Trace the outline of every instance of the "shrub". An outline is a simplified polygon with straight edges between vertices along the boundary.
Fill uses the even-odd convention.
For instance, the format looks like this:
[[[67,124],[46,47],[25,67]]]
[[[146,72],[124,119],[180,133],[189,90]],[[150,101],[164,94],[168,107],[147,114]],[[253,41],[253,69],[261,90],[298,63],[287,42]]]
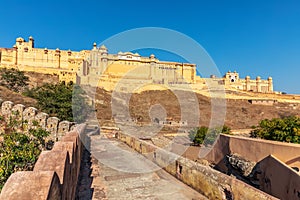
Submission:
[[[208,129],[210,128],[206,127],[202,126],[202,127],[193,129],[189,132],[189,136],[190,140],[195,144],[193,145],[198,145],[202,144],[207,145],[212,145],[217,138],[220,133],[229,134],[230,134],[230,128],[226,126],[214,128]]]
[[[9,124],[2,123],[5,127],[5,132],[0,135],[4,138],[0,144],[0,191],[11,174],[17,171],[32,170],[41,152],[45,147],[46,144],[45,139],[50,133],[40,128],[31,129],[26,132],[23,131],[19,124],[14,122],[13,124],[9,123]]]
[[[280,118],[276,118],[269,120],[270,119],[265,119],[260,122],[258,127],[257,127],[252,131],[251,132],[251,137],[260,138],[270,140],[281,141],[283,142],[300,143],[300,117],[291,116],[289,117],[285,117],[281,119]]]
[[[5,86],[7,88],[16,92],[21,92],[19,91],[24,90],[25,87],[28,86],[29,77],[26,76],[23,72],[13,68],[12,69],[2,68],[1,70],[0,68],[1,80],[1,85]]]
[[[79,123],[84,122],[91,109],[86,103],[84,97],[85,93],[78,85],[74,85],[71,83],[67,84],[67,85],[62,82],[57,84],[47,84],[30,90],[26,90],[23,94],[32,98],[37,99],[37,108],[47,113],[51,116],[57,117],[62,120],[75,121]]]

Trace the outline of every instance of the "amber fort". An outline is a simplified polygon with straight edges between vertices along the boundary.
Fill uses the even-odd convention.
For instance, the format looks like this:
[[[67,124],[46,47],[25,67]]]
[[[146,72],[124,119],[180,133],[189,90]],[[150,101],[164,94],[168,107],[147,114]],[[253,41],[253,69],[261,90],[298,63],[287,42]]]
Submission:
[[[54,141],[52,149],[42,151],[32,171],[15,171],[6,182],[0,193],[0,200],[33,199],[185,199],[240,199],[253,200],[300,199],[300,169],[299,144],[266,140],[250,137],[251,126],[263,119],[282,116],[286,114],[299,115],[300,105],[300,96],[278,94],[273,89],[273,81],[271,77],[264,79],[258,76],[254,78],[247,76],[242,79],[237,71],[228,71],[222,76],[201,77],[196,71],[207,67],[189,63],[162,61],[153,54],[146,57],[134,52],[119,52],[114,54],[104,45],[93,44],[89,50],[78,51],[42,48],[35,48],[34,37],[29,37],[27,41],[19,36],[11,48],[0,48],[0,68],[13,68],[33,74],[35,81],[43,83],[45,78],[50,82],[71,82],[90,87],[85,96],[89,104],[94,105],[95,113],[91,111],[90,120],[83,124],[60,120],[52,115],[22,102],[15,92],[8,93],[6,89],[2,89],[3,94],[0,99],[0,113],[5,121],[16,119],[27,121],[30,129],[36,121],[44,130],[51,132],[47,139]],[[233,127],[232,134],[220,134],[213,145],[203,146],[196,146],[190,142],[186,131],[196,124],[208,124],[213,117],[218,122],[216,115],[222,116],[221,107],[224,101],[212,101],[214,96],[209,96],[209,89],[226,94],[226,113],[225,124]],[[151,119],[151,109],[155,110],[158,103],[167,111],[164,117],[160,112]],[[146,85],[142,92],[131,93],[131,89]],[[199,123],[193,114],[197,109],[201,112]],[[153,127],[163,127],[155,136]],[[96,88],[96,94],[92,100],[91,90]],[[179,97],[184,97],[186,101],[175,101]],[[173,93],[169,88],[182,89]],[[125,92],[113,93],[118,89]]]
[[[127,52],[120,52],[116,54],[110,54],[108,49],[103,45],[98,48],[95,42],[91,50],[85,50],[77,51],[42,48],[35,48],[35,42],[33,37],[29,37],[28,41],[19,37],[11,48],[0,48],[0,67],[4,68],[17,68],[23,71],[55,75],[59,76],[59,81],[72,82],[85,85],[100,86],[108,90],[113,90],[115,86],[121,79],[129,82],[138,84],[143,83],[159,85],[188,85],[194,89],[206,89],[206,81],[210,81],[217,85],[225,86],[225,88],[244,91],[249,91],[261,93],[273,93],[273,80],[269,76],[266,81],[257,76],[254,80],[247,76],[243,79],[239,77],[239,73],[235,72],[228,72],[222,77],[217,77],[214,75],[208,78],[203,78],[196,74],[196,65],[191,63],[185,63],[165,61],[161,61],[152,54],[148,57],[143,57],[137,53]],[[200,68],[206,66],[199,66]],[[121,89],[126,90],[126,88]]]

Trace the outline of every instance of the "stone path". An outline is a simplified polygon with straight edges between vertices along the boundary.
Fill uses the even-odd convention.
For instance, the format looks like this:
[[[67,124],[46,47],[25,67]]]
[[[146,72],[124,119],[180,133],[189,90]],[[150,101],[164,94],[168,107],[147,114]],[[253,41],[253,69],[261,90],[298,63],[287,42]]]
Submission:
[[[92,164],[91,159],[91,155],[89,151],[85,149],[83,153],[83,157],[81,161],[81,165],[78,183],[77,188],[76,200],[87,200],[92,199],[93,191],[92,187],[91,186],[93,179],[91,175],[92,170],[91,166]]]
[[[186,200],[206,199],[205,197],[181,182],[160,168],[157,171],[157,166],[152,163],[145,162],[145,158],[131,149],[125,144],[115,140],[114,141],[103,139],[98,135],[96,136],[91,136],[91,152],[92,156],[86,151],[82,162],[83,166],[81,171],[78,189],[77,199],[88,200],[88,199],[103,200],[109,199],[110,200],[132,200],[136,199],[153,200]],[[145,173],[135,173],[138,172],[142,172],[143,169]]]

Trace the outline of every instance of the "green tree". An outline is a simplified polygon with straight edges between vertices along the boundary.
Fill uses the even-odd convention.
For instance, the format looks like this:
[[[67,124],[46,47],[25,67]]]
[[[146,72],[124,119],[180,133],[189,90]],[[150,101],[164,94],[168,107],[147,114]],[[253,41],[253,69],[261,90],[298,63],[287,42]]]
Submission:
[[[270,119],[272,120],[266,119],[262,120],[259,124],[251,133],[251,137],[259,138],[278,141],[296,143],[300,143],[300,117],[291,116],[290,117],[278,118]]]
[[[196,145],[198,145],[202,144],[208,131],[208,128],[203,126],[199,128],[196,128],[192,129],[189,133],[189,137],[192,142]]]
[[[230,128],[226,126],[213,128],[210,128],[202,126],[203,127],[192,129],[189,133],[189,137],[192,142],[196,145],[204,144],[205,145],[212,145],[219,135],[220,133],[229,134],[230,134]]]
[[[92,110],[91,106],[88,105],[84,96],[86,96],[86,94],[84,90],[79,86],[78,85],[74,85],[72,93],[72,106],[73,118],[75,122],[80,123],[85,121],[88,115]]]
[[[226,134],[231,134],[231,130],[230,127],[229,127],[225,125],[222,127],[221,133]]]
[[[0,70],[1,78],[1,85],[2,85],[13,91],[18,92],[22,91],[28,84],[29,79],[23,72],[13,68],[11,69],[3,68]]]
[[[57,117],[62,120],[75,121],[79,123],[84,121],[91,110],[89,106],[87,105],[84,97],[85,93],[78,85],[73,85],[72,83],[66,84],[62,82],[57,84],[46,84],[40,87],[25,91],[23,94],[27,96],[31,97],[37,100],[37,108],[47,113],[51,116]],[[74,118],[72,117],[74,112]]]
[[[6,127],[5,132],[0,136],[4,138],[0,143],[0,191],[11,174],[17,171],[32,170],[42,150],[45,149],[45,139],[50,133],[38,127],[35,129],[31,129],[27,132],[22,131],[24,130],[18,125],[23,123],[14,123],[5,124],[4,120],[2,120],[2,125]]]

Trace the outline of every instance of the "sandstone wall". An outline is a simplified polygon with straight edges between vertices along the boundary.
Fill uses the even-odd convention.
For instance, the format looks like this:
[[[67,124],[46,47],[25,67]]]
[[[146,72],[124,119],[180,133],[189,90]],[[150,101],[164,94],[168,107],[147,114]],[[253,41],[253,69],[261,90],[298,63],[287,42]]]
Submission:
[[[59,141],[65,133],[71,130],[75,127],[75,123],[74,123],[67,121],[61,121],[57,118],[55,117],[51,117],[50,118],[48,114],[42,112],[38,112],[37,108],[31,107],[27,107],[27,108],[23,105],[22,104],[18,104],[14,105],[14,103],[10,101],[4,101],[1,105],[1,109],[0,113],[5,119],[8,123],[11,120],[15,119],[19,121],[24,121],[28,122],[27,127],[28,129],[33,127],[34,125],[34,120],[38,123],[41,128],[45,129],[51,133],[48,139],[50,139],[54,141]],[[1,99],[0,102],[1,104]]]
[[[223,158],[228,154],[238,154],[242,156],[246,159],[254,162],[258,162],[270,155],[273,155],[286,164],[292,167],[296,167],[300,168],[300,145],[296,144],[273,141],[251,138],[247,138],[238,136],[226,135],[221,134],[219,139],[217,141],[212,150],[205,158],[209,161],[215,164],[222,166]]]
[[[252,199],[277,199],[253,187],[248,185],[241,181],[217,171],[208,166],[205,166],[174,154],[157,147],[146,141],[145,141],[120,133],[117,134],[118,139],[124,142],[137,151],[145,155],[150,160],[154,162],[158,165],[162,167],[168,172],[188,185],[192,187],[210,199]]]
[[[284,163],[282,162],[274,156],[270,155],[263,160],[259,164],[259,168],[262,173],[259,178],[260,184],[261,189],[281,199],[299,200],[300,196],[300,177],[298,173],[294,170],[290,168]]]
[[[12,68],[16,68],[22,71],[29,72],[35,72],[56,75],[58,76],[60,81],[70,82],[71,81],[76,82],[76,72],[78,68],[82,65],[82,62],[89,53],[89,50],[83,50],[79,52],[75,51],[67,50],[54,49],[50,49],[34,48],[34,40],[31,36],[26,42],[24,38],[17,38],[15,45],[11,48],[1,48],[0,50],[1,54],[0,59],[0,67]]]
[[[80,169],[80,163],[83,149],[85,125],[79,125],[72,131],[66,133],[61,139],[62,140],[56,143],[51,151],[43,151],[39,157],[33,171],[27,171],[17,172],[11,175],[4,186],[0,195],[0,200],[7,200],[28,199],[43,200],[47,199],[51,200],[66,199],[75,199],[75,195],[78,177]]]
[[[205,158],[210,162],[215,164],[217,168],[226,173],[228,169],[225,163],[225,159],[226,155],[238,154],[244,159],[257,163],[250,176],[246,178],[259,187],[262,190],[281,199],[300,199],[300,174],[290,167],[300,168],[300,145],[280,142],[234,136],[226,135],[221,134],[215,145]]]

